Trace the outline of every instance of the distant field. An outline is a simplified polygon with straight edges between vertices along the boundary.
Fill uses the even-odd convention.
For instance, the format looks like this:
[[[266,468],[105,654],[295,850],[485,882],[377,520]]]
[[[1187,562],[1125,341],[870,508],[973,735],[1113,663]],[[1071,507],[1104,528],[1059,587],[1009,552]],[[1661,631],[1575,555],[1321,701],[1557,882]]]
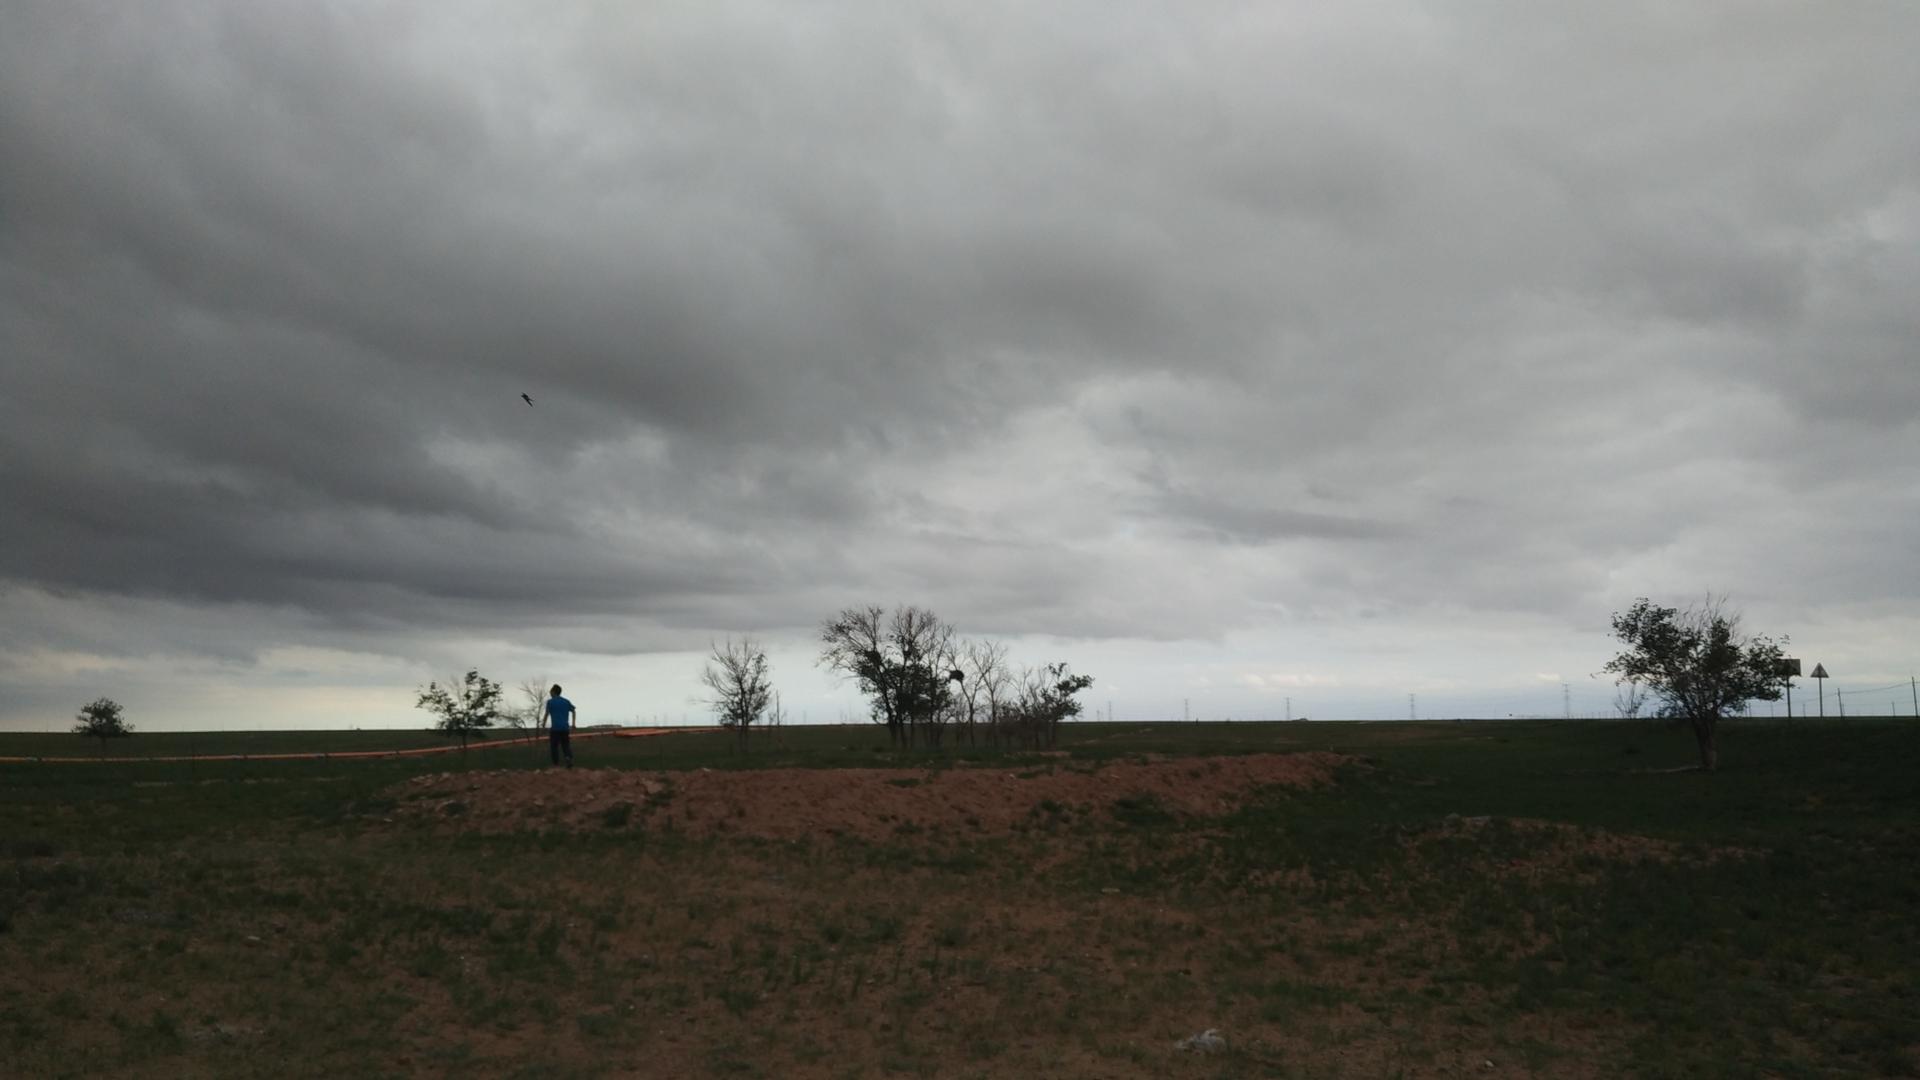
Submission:
[[[145,732],[102,742],[63,732],[0,733],[0,757],[71,757],[131,759],[201,755],[254,755],[301,753],[338,753],[459,747],[459,740],[430,729],[373,729],[369,730]],[[476,746],[526,741],[509,730],[493,730],[471,741]]]
[[[1087,724],[1066,728],[1059,753],[893,751],[877,727],[790,728],[742,758],[719,733],[583,740],[574,772],[546,770],[543,745],[410,759],[142,763],[150,755],[399,749],[442,742],[427,732],[141,734],[112,746],[135,757],[94,765],[0,764],[0,1060],[7,1075],[987,1077],[1844,1076],[1920,1074],[1920,725],[1853,720],[1728,725],[1719,775],[1697,775],[1687,734],[1645,723]],[[74,735],[5,735],[0,754],[92,752]],[[1211,1027],[1227,1040],[1218,1053],[1176,1050],[1175,1042]]]

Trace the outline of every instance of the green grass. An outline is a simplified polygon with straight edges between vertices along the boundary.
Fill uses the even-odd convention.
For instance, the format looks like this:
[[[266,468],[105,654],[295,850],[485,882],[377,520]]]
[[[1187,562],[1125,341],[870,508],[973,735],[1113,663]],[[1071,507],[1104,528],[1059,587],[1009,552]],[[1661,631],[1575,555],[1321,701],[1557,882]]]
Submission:
[[[1223,818],[1189,819],[1150,797],[1123,796],[1092,813],[1044,799],[1016,832],[987,836],[962,821],[869,843],[841,837],[794,843],[649,832],[645,808],[615,803],[582,828],[490,834],[427,826],[399,814],[391,786],[419,773],[543,768],[544,746],[405,760],[0,765],[0,1056],[11,1075],[624,1075],[644,1061],[676,1075],[1020,1075],[1441,1076],[1489,1061],[1542,1075],[1905,1075],[1919,1071],[1920,727],[1852,721],[1729,724],[1718,775],[1693,774],[1690,736],[1658,725],[1601,723],[1068,725],[1060,759],[974,748],[896,753],[877,728],[790,729],[741,756],[721,734],[580,741],[581,766],[678,770],[899,765],[917,793],[930,765],[1034,774],[1162,755],[1334,749],[1364,759],[1329,790],[1269,792]],[[1172,1041],[1207,1026],[1226,1032],[1231,1051],[1206,1061],[1176,1055]],[[277,747],[332,745],[411,733],[287,733]],[[1609,835],[1666,853],[1657,860],[1605,855]],[[207,740],[202,753],[266,744],[239,733]]]
[[[66,732],[0,733],[0,757],[36,756],[126,759],[203,754],[343,753],[361,751],[393,751],[457,745],[458,741],[431,730],[300,731],[146,732],[137,730],[130,736],[105,740],[88,739]],[[491,732],[485,741],[496,742],[506,739],[506,732]]]

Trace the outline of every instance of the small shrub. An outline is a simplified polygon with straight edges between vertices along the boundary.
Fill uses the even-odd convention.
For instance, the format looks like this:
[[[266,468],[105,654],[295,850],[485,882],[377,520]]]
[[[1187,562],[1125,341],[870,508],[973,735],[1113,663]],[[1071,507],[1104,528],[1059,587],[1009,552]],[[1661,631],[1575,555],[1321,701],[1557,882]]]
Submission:
[[[1113,804],[1112,811],[1115,818],[1127,825],[1137,827],[1151,827],[1167,825],[1174,821],[1173,814],[1164,807],[1156,796],[1149,794],[1121,797]]]
[[[58,848],[51,842],[43,838],[16,838],[6,842],[4,850],[9,857],[22,859],[29,858],[46,858],[58,854]]]
[[[576,1022],[581,1034],[593,1038],[607,1038],[617,1033],[619,1029],[619,1021],[611,1012],[583,1013],[577,1015]]]

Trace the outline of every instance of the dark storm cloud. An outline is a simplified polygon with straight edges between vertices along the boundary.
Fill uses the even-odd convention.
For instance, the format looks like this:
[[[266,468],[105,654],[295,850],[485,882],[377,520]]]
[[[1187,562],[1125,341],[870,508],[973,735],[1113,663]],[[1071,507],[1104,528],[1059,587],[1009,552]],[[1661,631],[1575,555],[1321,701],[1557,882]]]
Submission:
[[[12,4],[0,18],[0,490],[10,510],[0,576],[27,587],[231,605],[239,636],[309,639],[331,627],[495,631],[530,623],[576,652],[747,627],[806,627],[844,603],[919,601],[992,632],[1175,638],[1364,611],[1578,612],[1738,566],[1774,568],[1751,587],[1787,607],[1821,590],[1911,597],[1919,589],[1896,536],[1913,525],[1915,285],[1920,284],[1920,144],[1909,136],[1917,18],[1903,5],[1615,5],[1587,10],[1258,5],[914,8],[900,5],[579,7],[213,4]],[[1790,504],[1836,531],[1855,569],[1836,582],[1811,529],[1739,534],[1758,506]]]

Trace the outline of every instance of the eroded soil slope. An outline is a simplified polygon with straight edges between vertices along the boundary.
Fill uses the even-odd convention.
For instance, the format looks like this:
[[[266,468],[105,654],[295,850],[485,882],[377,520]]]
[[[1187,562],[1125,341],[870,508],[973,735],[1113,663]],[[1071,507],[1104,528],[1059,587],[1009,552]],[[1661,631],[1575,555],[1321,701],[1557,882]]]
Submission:
[[[1326,751],[1080,765],[1062,762],[1036,768],[698,770],[689,772],[576,769],[480,771],[421,775],[392,789],[404,815],[434,817],[487,831],[576,826],[623,818],[646,827],[788,839],[821,834],[881,838],[907,827],[933,827],[962,821],[981,831],[1007,830],[1043,808],[1101,809],[1123,801],[1150,799],[1167,811],[1206,817],[1229,812],[1254,791],[1268,787],[1312,788],[1330,784],[1340,768],[1359,764],[1359,759]]]

